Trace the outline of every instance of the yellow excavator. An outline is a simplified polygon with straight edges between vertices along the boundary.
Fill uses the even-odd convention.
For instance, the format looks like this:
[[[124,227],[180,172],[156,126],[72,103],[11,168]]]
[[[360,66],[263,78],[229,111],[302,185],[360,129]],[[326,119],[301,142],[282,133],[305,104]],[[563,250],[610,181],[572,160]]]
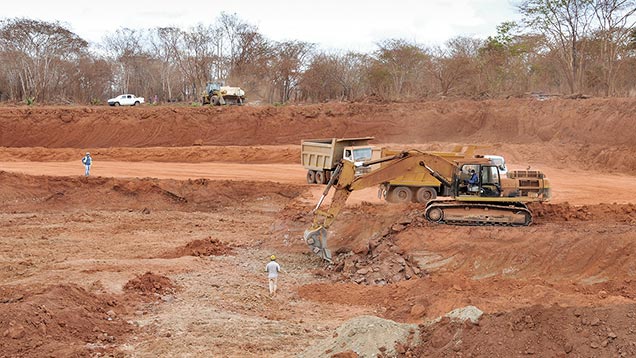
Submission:
[[[304,239],[312,251],[323,259],[331,263],[332,257],[327,245],[327,231],[345,204],[351,192],[389,182],[393,179],[423,168],[449,189],[450,196],[427,201],[424,213],[426,220],[434,223],[458,225],[489,225],[526,226],[532,223],[532,215],[525,203],[547,201],[550,197],[550,188],[549,181],[542,172],[533,170],[509,171],[506,177],[500,175],[499,166],[483,156],[476,156],[451,161],[441,156],[416,150],[408,150],[395,155],[358,164],[365,167],[380,163],[384,163],[380,168],[356,177],[356,163],[343,159],[333,173],[316,207],[312,210],[313,218],[312,226],[304,232]],[[329,207],[325,212],[320,207],[332,187],[336,189]]]

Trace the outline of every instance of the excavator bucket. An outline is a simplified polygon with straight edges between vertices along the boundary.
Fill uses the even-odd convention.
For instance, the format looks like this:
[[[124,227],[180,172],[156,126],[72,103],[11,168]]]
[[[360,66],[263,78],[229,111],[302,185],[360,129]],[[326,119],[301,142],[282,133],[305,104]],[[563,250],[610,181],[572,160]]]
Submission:
[[[330,263],[332,262],[332,258],[331,253],[329,249],[327,249],[327,230],[321,226],[308,228],[304,233],[304,239],[305,241],[312,251],[314,253]]]

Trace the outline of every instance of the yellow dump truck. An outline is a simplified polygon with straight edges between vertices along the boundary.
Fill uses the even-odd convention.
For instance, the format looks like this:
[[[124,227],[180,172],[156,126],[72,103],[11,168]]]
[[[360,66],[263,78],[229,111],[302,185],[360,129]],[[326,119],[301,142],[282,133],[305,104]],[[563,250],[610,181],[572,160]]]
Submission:
[[[326,184],[334,170],[343,159],[355,163],[362,163],[370,160],[379,157],[379,150],[368,144],[375,137],[360,137],[358,138],[338,138],[316,139],[301,140],[301,163],[307,171],[307,183],[312,184]],[[357,175],[370,171],[373,168],[367,167],[357,167]]]

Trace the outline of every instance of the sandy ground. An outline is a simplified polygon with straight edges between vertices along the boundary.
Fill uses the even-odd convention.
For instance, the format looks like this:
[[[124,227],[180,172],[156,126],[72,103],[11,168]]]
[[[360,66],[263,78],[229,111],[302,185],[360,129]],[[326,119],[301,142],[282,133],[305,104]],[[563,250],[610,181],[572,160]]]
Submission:
[[[521,228],[439,226],[422,220],[420,205],[393,205],[379,200],[373,187],[354,194],[330,231],[330,246],[336,255],[336,263],[329,267],[310,254],[301,239],[322,187],[305,185],[305,172],[297,163],[298,145],[280,143],[275,134],[263,134],[255,146],[177,147],[192,124],[172,124],[173,144],[152,119],[124,118],[123,126],[142,121],[155,130],[137,137],[118,130],[107,134],[108,145],[69,144],[63,140],[83,140],[82,130],[104,116],[115,129],[118,115],[156,116],[157,108],[117,112],[104,109],[45,108],[29,117],[21,108],[0,109],[1,138],[0,171],[0,356],[261,357],[372,357],[463,356],[484,357],[537,356],[624,357],[636,355],[636,266],[631,255],[636,255],[636,191],[634,170],[616,170],[617,162],[628,168],[634,148],[619,136],[617,145],[582,144],[588,137],[565,127],[558,139],[532,144],[520,134],[511,143],[501,144],[504,138],[491,137],[494,153],[506,155],[512,168],[524,168],[527,162],[544,171],[552,182],[553,202],[531,207],[535,217],[533,225]],[[290,138],[311,120],[321,120],[323,113],[336,126],[352,117],[359,126],[362,108],[337,104],[331,107],[276,109],[239,109],[246,133],[252,133],[251,118],[278,129],[281,136]],[[498,116],[512,112],[507,103],[466,103],[435,104],[437,113],[486,112]],[[17,119],[39,125],[61,120],[68,134],[36,135],[19,143],[6,138],[23,136]],[[269,299],[264,267],[272,253],[282,265],[279,295]],[[445,319],[430,325],[430,321],[465,306],[474,306],[484,312],[478,325]],[[566,103],[539,110],[541,116],[569,119],[575,106]],[[91,177],[85,178],[78,157],[87,149],[96,154]],[[204,110],[173,109],[205,129]],[[408,119],[422,114],[420,106],[397,104],[391,108]],[[470,134],[458,135],[425,147],[436,148],[470,141]],[[385,140],[403,147],[423,147],[422,141],[395,140],[395,136]],[[371,119],[367,131],[388,134]],[[231,137],[240,128],[232,122],[225,133]],[[520,122],[532,121],[534,103]],[[135,148],[120,144],[122,140],[145,144]],[[565,130],[576,143],[561,143]],[[391,320],[399,326],[375,320],[370,316]],[[606,120],[615,123],[621,118],[606,116]]]

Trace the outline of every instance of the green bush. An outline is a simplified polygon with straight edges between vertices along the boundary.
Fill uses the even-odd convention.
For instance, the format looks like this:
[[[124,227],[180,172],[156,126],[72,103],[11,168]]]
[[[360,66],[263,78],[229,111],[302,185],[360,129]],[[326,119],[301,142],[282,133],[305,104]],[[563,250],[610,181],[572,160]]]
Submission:
[[[35,104],[35,98],[33,97],[27,97],[25,100],[26,104],[30,106],[34,104]]]

